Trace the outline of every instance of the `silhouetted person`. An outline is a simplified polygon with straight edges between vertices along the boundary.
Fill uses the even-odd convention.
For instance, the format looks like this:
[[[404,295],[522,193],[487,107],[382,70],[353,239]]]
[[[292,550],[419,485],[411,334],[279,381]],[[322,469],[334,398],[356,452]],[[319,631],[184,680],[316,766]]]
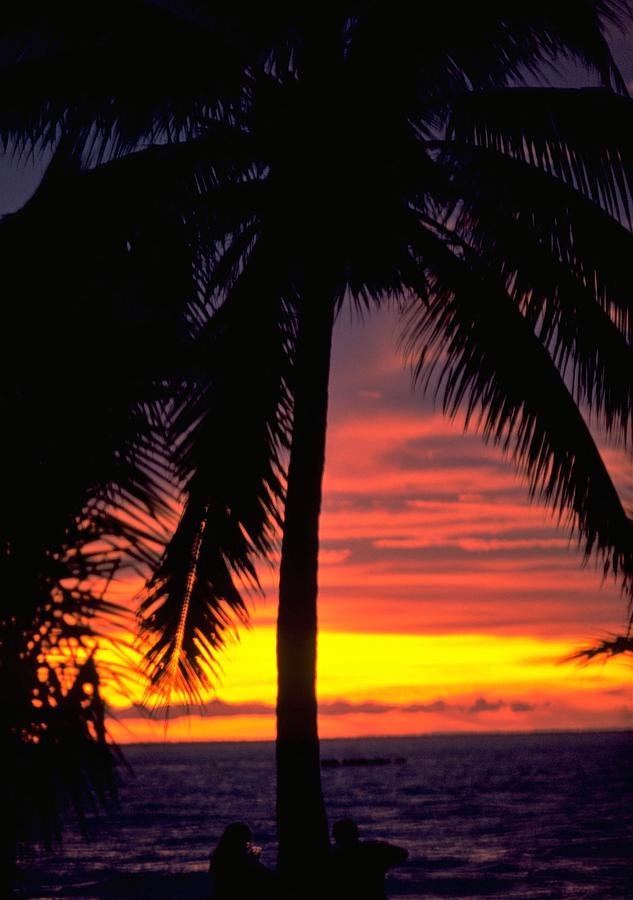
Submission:
[[[210,857],[209,873],[211,881],[211,900],[269,900],[273,897],[275,875],[258,860],[261,849],[251,845],[252,834],[250,829],[245,823],[236,822],[229,825],[224,831]]]
[[[405,849],[389,843],[375,840],[361,841],[356,823],[349,818],[335,822],[332,832],[335,843],[332,853],[331,863],[332,885],[331,897],[340,900],[386,900],[384,880],[387,870],[404,862],[409,855]]]

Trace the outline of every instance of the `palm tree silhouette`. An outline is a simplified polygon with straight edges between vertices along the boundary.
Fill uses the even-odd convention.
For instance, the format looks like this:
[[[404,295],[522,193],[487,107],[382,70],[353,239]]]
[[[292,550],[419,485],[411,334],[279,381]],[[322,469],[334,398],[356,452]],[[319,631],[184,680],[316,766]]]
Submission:
[[[153,565],[160,536],[151,523],[166,510],[152,461],[160,435],[152,427],[152,410],[159,401],[151,360],[160,347],[162,372],[166,369],[166,333],[174,346],[174,304],[165,299],[158,317],[155,305],[160,289],[170,297],[181,239],[170,233],[167,246],[160,246],[160,227],[155,214],[151,233],[138,234],[134,255],[116,240],[116,224],[125,197],[117,197],[115,220],[107,220],[100,179],[76,177],[76,165],[60,149],[35,196],[17,213],[0,221],[5,291],[14,301],[4,309],[1,397],[5,430],[2,444],[3,488],[0,642],[0,683],[2,767],[0,787],[4,810],[0,894],[9,896],[16,840],[25,836],[50,842],[61,834],[60,812],[71,802],[82,824],[88,811],[116,796],[115,768],[119,756],[107,741],[104,709],[95,659],[96,640],[104,624],[134,628],[133,618],[107,598],[105,589],[122,562],[121,547],[125,546],[127,565]],[[118,361],[115,369],[103,363],[115,349]]]
[[[24,147],[56,147],[56,166],[75,165],[59,186],[92,199],[93,222],[103,209],[112,254],[96,270],[121,274],[129,299],[138,297],[128,270],[157,291],[140,303],[146,321],[160,320],[164,360],[149,352],[136,383],[136,419],[124,429],[126,446],[150,448],[142,479],[129,457],[146,509],[175,482],[183,512],[147,585],[141,608],[149,676],[157,694],[168,697],[175,688],[202,697],[227,629],[247,616],[243,584],[257,585],[256,561],[270,554],[282,530],[278,630],[277,772],[280,871],[296,886],[327,852],[328,836],[320,782],[316,695],[317,559],[332,328],[343,304],[370,309],[395,297],[401,308],[418,382],[434,376],[448,416],[465,406],[467,422],[510,455],[529,481],[531,494],[546,499],[581,543],[630,592],[633,569],[632,529],[579,406],[618,442],[631,437],[631,183],[629,123],[632,107],[601,32],[607,23],[627,22],[628,4],[609,0],[556,5],[535,2],[460,4],[421,13],[410,4],[350,3],[329,11],[274,6],[258,14],[204,3],[146,3],[111,4],[97,25],[74,2],[14,12],[5,69],[19,79],[13,104],[0,108],[3,135]],[[564,57],[596,72],[602,86],[578,90],[524,86],[548,64]],[[160,260],[146,250],[150,236],[178,260],[165,284],[147,274]],[[99,245],[87,248],[82,272],[93,273]]]

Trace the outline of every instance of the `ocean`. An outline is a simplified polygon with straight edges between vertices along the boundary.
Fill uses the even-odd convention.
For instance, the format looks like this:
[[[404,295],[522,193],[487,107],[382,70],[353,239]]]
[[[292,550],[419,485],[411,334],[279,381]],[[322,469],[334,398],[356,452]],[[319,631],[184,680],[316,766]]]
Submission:
[[[595,732],[506,735],[457,735],[322,741],[324,789],[330,822],[349,816],[358,822],[362,837],[388,840],[409,850],[408,862],[392,871],[386,886],[389,897],[428,898],[633,898],[633,732]],[[124,775],[119,808],[91,820],[89,841],[69,830],[60,849],[49,853],[38,847],[22,850],[17,897],[205,898],[208,856],[223,828],[235,819],[249,822],[265,864],[275,864],[274,803],[274,746],[270,743],[199,744],[132,745],[123,749],[132,771]]]

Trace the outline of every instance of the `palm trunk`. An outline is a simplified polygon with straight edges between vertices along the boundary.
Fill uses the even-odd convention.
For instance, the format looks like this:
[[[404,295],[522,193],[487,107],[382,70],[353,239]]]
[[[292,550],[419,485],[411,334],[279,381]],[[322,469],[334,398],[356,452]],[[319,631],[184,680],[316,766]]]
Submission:
[[[324,466],[329,374],[333,321],[333,303],[309,297],[304,307],[299,329],[295,375],[294,420],[288,478],[280,577],[277,647],[278,683],[277,716],[277,812],[279,847],[279,872],[292,897],[320,896],[313,886],[328,850],[329,843],[327,822],[322,794],[316,698],[317,610],[318,531]]]

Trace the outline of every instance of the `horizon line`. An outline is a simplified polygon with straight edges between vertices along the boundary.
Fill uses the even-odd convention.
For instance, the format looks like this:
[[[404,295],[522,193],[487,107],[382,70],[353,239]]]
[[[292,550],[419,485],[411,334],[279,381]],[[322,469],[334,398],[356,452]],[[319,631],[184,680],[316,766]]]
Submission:
[[[415,734],[388,735],[382,734],[328,737],[320,738],[320,745],[326,742],[343,741],[390,740],[406,740],[429,739],[442,737],[463,738],[512,737],[521,737],[539,735],[584,734],[619,734],[630,733],[633,737],[633,727],[629,726],[607,728],[571,728],[549,729],[516,730],[466,731],[443,731],[423,732]],[[188,740],[169,740],[114,742],[117,747],[152,746],[164,746],[214,744],[266,744],[275,745],[275,738],[264,739],[258,738],[227,739],[219,738],[218,739]]]

